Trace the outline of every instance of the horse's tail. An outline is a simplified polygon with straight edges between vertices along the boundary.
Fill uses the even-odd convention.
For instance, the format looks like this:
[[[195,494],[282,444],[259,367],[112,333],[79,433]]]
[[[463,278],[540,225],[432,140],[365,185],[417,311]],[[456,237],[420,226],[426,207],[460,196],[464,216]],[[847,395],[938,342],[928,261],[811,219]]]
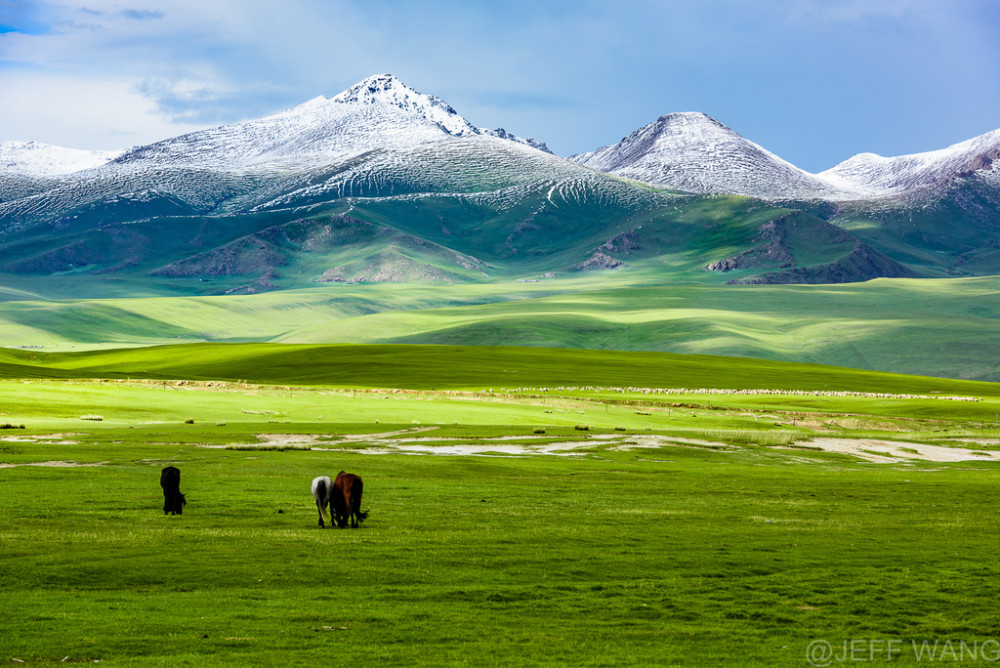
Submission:
[[[352,489],[352,495],[351,504],[359,523],[365,520],[368,515],[368,511],[362,512],[360,509],[363,493],[363,480],[358,476]]]
[[[178,492],[179,500],[180,500],[179,507],[179,508],[185,506],[187,502],[186,500],[186,496],[182,493]]]
[[[321,503],[321,501],[317,499],[317,504],[320,514],[323,519],[325,523],[332,525],[332,521],[329,513],[325,505]]]
[[[326,500],[330,498],[330,494],[331,490],[328,489],[325,480],[320,479],[316,481],[316,485],[313,491],[317,507],[320,515],[324,522],[332,525],[331,517],[326,507],[327,505]]]

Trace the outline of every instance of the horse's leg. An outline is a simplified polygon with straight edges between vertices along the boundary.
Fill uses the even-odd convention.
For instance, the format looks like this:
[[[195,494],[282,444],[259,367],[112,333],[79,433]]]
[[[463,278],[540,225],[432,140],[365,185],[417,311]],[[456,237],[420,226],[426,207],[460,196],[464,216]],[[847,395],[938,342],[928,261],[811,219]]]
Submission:
[[[346,525],[347,510],[345,508],[345,504],[341,490],[339,488],[335,488],[330,504],[331,510],[331,514],[339,528],[344,528]]]

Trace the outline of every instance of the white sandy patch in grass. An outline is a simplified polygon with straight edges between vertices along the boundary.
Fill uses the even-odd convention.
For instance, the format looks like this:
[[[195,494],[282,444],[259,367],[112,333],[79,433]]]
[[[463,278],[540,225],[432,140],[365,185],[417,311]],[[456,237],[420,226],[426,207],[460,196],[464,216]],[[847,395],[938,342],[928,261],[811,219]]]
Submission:
[[[724,443],[689,438],[654,435],[640,435],[635,434],[627,436],[619,436],[624,441],[612,450],[626,451],[638,449],[657,449],[672,446],[690,446],[725,449],[732,449],[736,446]]]
[[[53,445],[73,445],[78,444],[78,441],[68,439],[68,437],[74,437],[81,436],[81,434],[67,433],[28,435],[21,434],[0,436],[0,441],[11,442],[34,443],[43,443]]]
[[[578,440],[549,442],[536,445],[528,443],[507,443],[512,440],[524,441],[549,439],[551,436],[537,435],[505,436],[471,439],[466,443],[433,444],[437,439],[433,437],[424,437],[397,439],[374,439],[369,435],[358,435],[352,440],[361,441],[373,447],[351,449],[338,447],[336,451],[375,455],[394,454],[417,454],[463,456],[518,456],[535,455],[580,456],[588,453],[580,451],[598,445],[610,446],[614,450],[628,450],[642,448],[660,448],[666,446],[681,447],[685,446],[731,448],[727,444],[700,440],[656,435],[616,434],[590,434]]]
[[[260,448],[264,449],[280,447],[299,448],[311,448],[329,443],[334,441],[338,443],[351,442],[361,442],[378,444],[385,443],[393,444],[399,442],[391,438],[395,436],[432,430],[438,427],[422,427],[388,432],[355,434],[300,434],[264,433],[254,435],[259,439],[257,443],[235,443],[220,445],[212,445],[204,444],[200,447],[215,449],[237,448],[242,449]],[[347,449],[337,448],[343,451]]]
[[[516,456],[545,454],[566,456],[583,454],[572,450],[589,447],[596,441],[613,441],[624,437],[618,435],[592,435],[585,439],[561,442],[541,443],[537,445],[522,443],[514,444],[506,442],[512,440],[527,441],[552,439],[551,435],[515,435],[481,438],[447,438],[448,441],[467,441],[447,444],[433,444],[443,439],[431,437],[397,438],[401,436],[434,430],[438,427],[420,427],[389,432],[354,434],[257,434],[258,443],[237,443],[221,445],[202,445],[201,447],[217,449],[242,449],[287,447],[292,448],[307,448],[320,451],[344,452],[375,455],[388,454],[438,455],[465,456]],[[324,447],[332,441],[336,442],[337,447]],[[356,443],[359,447],[349,447]]]
[[[373,455],[400,454],[453,456],[518,456],[537,455],[580,456],[587,453],[580,451],[596,445],[604,445],[613,450],[656,449],[667,447],[697,447],[727,449],[736,447],[725,443],[697,439],[648,434],[581,434],[581,438],[575,440],[544,442],[534,445],[530,441],[549,441],[553,436],[539,435],[513,435],[465,438],[458,437],[408,436],[436,429],[436,427],[418,427],[390,432],[353,434],[257,434],[258,443],[235,443],[223,445],[204,445],[200,447],[219,449],[294,448]],[[337,447],[327,447],[335,443]]]
[[[52,461],[21,463],[0,463],[0,469],[5,468],[10,468],[24,466],[49,467],[65,468],[86,467],[94,467],[106,465],[110,462],[83,463],[57,460]]]
[[[852,455],[876,463],[899,463],[904,460],[912,460],[938,462],[986,461],[1000,461],[1000,453],[987,453],[964,448],[957,448],[909,442],[888,441],[869,439],[848,439],[819,437],[802,444],[826,451]]]
[[[578,456],[586,453],[572,452],[573,449],[588,447],[593,443],[586,441],[572,441],[551,443],[540,445],[506,444],[491,442],[468,444],[434,445],[423,445],[416,443],[401,443],[392,447],[372,448],[349,450],[360,454],[380,455],[385,454],[418,454],[462,456],[508,456],[541,455]]]
[[[655,434],[582,434],[580,439],[574,440],[531,443],[532,439],[542,441],[553,438],[545,435],[514,435],[476,438],[417,436],[422,432],[432,431],[437,427],[416,427],[388,432],[353,434],[257,434],[258,442],[201,446],[216,449],[290,448],[374,455],[399,454],[453,456],[503,456],[510,457],[536,455],[579,456],[586,454],[585,450],[597,445],[617,451],[686,447],[708,448],[722,450],[739,450],[740,446],[715,441]],[[1000,461],[1000,451],[984,452],[966,448],[949,447],[909,442],[821,437],[793,446],[771,446],[776,450],[795,450],[803,463],[814,463],[803,450],[807,448],[851,455],[875,463],[903,463],[907,461],[951,462],[974,461]]]

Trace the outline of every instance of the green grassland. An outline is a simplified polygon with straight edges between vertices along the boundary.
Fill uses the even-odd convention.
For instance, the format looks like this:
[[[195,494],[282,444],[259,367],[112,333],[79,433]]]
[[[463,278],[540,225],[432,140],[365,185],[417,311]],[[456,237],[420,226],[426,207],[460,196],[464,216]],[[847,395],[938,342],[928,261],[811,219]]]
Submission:
[[[5,610],[0,619],[0,661],[47,665],[92,662],[124,666],[369,665],[806,665],[811,642],[897,644],[892,665],[919,665],[914,643],[961,642],[988,650],[1000,634],[1000,572],[997,461],[944,462],[905,458],[882,464],[816,448],[821,439],[897,441],[902,454],[924,445],[1000,450],[1000,390],[993,384],[758,360],[606,351],[430,346],[300,346],[265,344],[194,344],[78,353],[0,351],[0,426],[0,477],[0,580]],[[312,477],[344,469],[364,476],[367,519],[358,530],[319,529],[308,485]],[[164,517],[157,475],[166,464],[178,465],[189,503],[182,517]],[[447,456],[404,451],[409,442],[433,450],[466,445],[475,451]],[[767,393],[711,393],[697,388],[773,390]],[[654,388],[690,388],[675,394],[656,394]]]
[[[625,271],[549,280],[458,285],[339,285],[244,296],[139,298],[0,302],[0,339],[8,346],[40,346],[50,350],[202,341],[316,343],[398,343],[526,346],[659,351],[751,357],[980,380],[1000,380],[1000,327],[1000,279],[993,277],[954,279],[886,279],[839,285],[662,285],[650,273]]]

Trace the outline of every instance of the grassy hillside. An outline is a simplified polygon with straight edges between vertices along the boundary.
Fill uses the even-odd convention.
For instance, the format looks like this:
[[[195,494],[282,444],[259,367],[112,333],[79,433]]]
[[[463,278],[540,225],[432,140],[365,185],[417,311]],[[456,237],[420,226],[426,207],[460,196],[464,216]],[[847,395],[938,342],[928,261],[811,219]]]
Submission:
[[[601,175],[601,184],[547,182],[493,192],[466,194],[428,194],[323,200],[312,206],[224,215],[214,212],[192,215],[166,211],[146,215],[127,206],[116,214],[61,219],[57,225],[0,228],[0,284],[54,298],[251,293],[312,287],[324,281],[470,283],[551,275],[570,276],[593,269],[625,268],[649,272],[660,283],[745,281],[775,283],[853,282],[880,276],[943,275],[943,266],[955,260],[932,252],[900,261],[917,263],[914,271],[880,254],[880,247],[895,248],[895,231],[862,245],[860,238],[813,215],[739,196],[679,196],[641,184]],[[706,276],[705,267],[722,262],[726,268]]]
[[[7,346],[42,346],[47,350],[204,341],[314,343],[404,343],[470,345],[505,345],[655,351],[726,355],[805,362],[924,375],[987,380],[1000,380],[1000,328],[995,327],[1000,314],[1000,278],[914,280],[898,279],[829,286],[780,286],[656,285],[646,271],[591,273],[572,279],[448,286],[422,285],[332,285],[315,289],[246,296],[64,301],[0,301],[0,338]]]
[[[273,384],[326,385],[349,387],[372,387],[459,389],[606,386],[610,387],[766,389],[877,392],[907,394],[973,394],[979,396],[1000,396],[1000,385],[760,360],[665,353],[542,349],[535,348],[375,345],[188,344],[171,346],[68,353],[47,353],[17,350],[0,350],[0,375],[11,378],[105,378],[223,380]]]

